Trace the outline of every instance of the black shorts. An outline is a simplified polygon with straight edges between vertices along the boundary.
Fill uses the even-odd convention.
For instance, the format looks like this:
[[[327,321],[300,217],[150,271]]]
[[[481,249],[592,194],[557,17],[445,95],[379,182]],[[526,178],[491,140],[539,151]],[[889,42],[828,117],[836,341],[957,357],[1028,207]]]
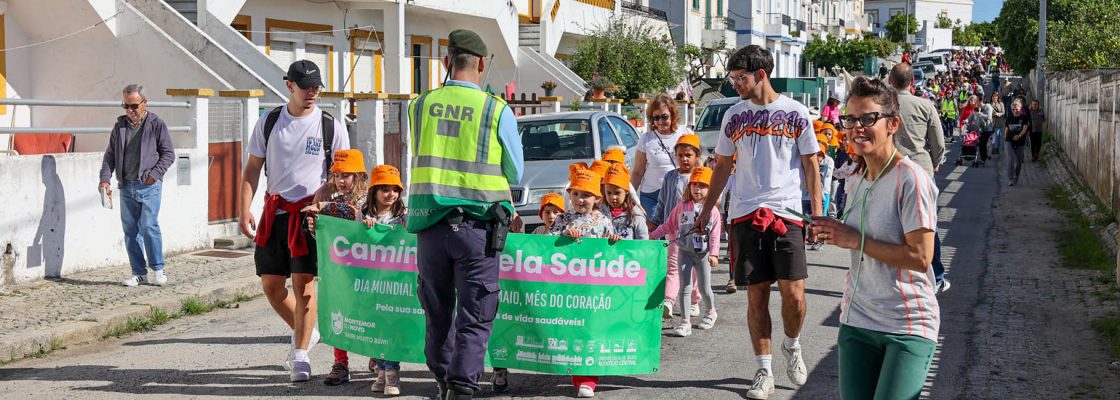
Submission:
[[[771,231],[759,232],[752,227],[750,222],[738,222],[731,225],[731,242],[732,266],[736,271],[736,284],[772,283],[777,280],[802,280],[808,278],[803,228],[786,221],[787,233],[780,237]],[[745,276],[745,282],[741,277]]]
[[[289,276],[293,273],[300,273],[317,275],[317,253],[314,237],[308,233],[300,232],[305,236],[309,253],[304,256],[292,258],[288,243],[288,228],[290,221],[290,214],[280,214],[275,216],[270,235],[265,247],[256,246],[254,257],[257,275],[276,275]]]

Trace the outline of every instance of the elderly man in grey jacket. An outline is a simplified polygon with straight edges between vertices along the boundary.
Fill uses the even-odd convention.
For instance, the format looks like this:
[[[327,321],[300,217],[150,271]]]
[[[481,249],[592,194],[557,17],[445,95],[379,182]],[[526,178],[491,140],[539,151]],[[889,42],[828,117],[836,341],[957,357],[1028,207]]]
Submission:
[[[922,166],[932,178],[938,168],[944,161],[945,148],[943,132],[937,109],[931,101],[912,95],[911,90],[914,78],[910,64],[900,63],[893,68],[889,75],[889,84],[898,91],[899,113],[902,122],[898,131],[893,137],[898,150]],[[945,277],[944,267],[940,259],[940,242],[939,235],[935,235],[935,250],[932,265],[935,275],[938,292],[949,289],[949,282]]]
[[[122,283],[128,287],[150,282],[158,287],[166,284],[167,278],[163,270],[162,237],[158,221],[161,198],[162,178],[176,158],[173,144],[166,124],[156,115],[145,110],[147,101],[141,85],[131,84],[124,88],[122,106],[127,113],[118,118],[111,132],[109,143],[104,155],[100,175],[99,191],[110,193],[110,179],[115,174],[121,192],[119,198],[122,225],[125,237],[125,245],[133,275]],[[154,272],[154,279],[148,280],[148,267]]]

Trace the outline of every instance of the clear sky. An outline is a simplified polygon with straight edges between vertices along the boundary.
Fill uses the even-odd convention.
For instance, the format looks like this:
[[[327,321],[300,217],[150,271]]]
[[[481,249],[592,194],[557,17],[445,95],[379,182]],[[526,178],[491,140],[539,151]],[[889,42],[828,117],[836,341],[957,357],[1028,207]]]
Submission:
[[[1004,2],[1004,0],[974,0],[973,15],[973,23],[986,22],[993,21],[998,16]]]

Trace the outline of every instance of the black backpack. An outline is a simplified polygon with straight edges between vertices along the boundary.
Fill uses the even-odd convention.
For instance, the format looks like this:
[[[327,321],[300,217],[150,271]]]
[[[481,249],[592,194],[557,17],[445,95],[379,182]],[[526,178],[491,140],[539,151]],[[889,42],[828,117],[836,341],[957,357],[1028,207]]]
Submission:
[[[334,117],[325,111],[322,111],[322,131],[324,143],[324,171],[329,171],[333,163],[333,157]],[[280,114],[284,106],[280,106],[270,111],[266,117],[263,132],[266,150],[271,133],[280,116]],[[267,162],[265,165],[265,174],[267,177]]]

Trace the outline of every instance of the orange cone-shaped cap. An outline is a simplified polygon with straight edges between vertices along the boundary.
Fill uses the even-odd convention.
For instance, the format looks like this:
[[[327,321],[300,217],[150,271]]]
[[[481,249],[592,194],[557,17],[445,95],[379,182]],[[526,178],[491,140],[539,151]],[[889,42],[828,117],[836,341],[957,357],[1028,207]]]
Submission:
[[[556,193],[548,193],[541,198],[541,202],[540,209],[538,212],[539,215],[544,209],[546,205],[552,205],[558,208],[561,212],[565,212],[564,199],[560,194]]]
[[[622,149],[616,147],[608,150],[602,155],[602,160],[613,163],[625,163],[625,154]]]
[[[690,183],[702,183],[708,185],[710,185],[713,172],[710,168],[701,166],[694,169],[690,177]]]
[[[356,173],[365,172],[365,167],[363,154],[359,150],[351,149],[339,150],[334,152],[332,165],[330,171],[332,173]]]
[[[370,187],[373,187],[382,185],[395,186],[402,190],[404,189],[399,170],[395,167],[391,165],[379,165],[372,170],[371,173]]]
[[[597,197],[602,197],[601,190],[601,176],[590,170],[580,170],[575,173],[575,175],[570,184],[569,191],[578,190],[587,192]]]
[[[680,137],[675,145],[676,146],[683,145],[687,145],[695,148],[698,153],[701,149],[700,144],[700,139],[699,135],[693,134],[685,134]]]
[[[602,183],[604,184],[610,184],[627,190],[630,186],[630,174],[627,168],[621,164],[613,164],[607,171]]]

